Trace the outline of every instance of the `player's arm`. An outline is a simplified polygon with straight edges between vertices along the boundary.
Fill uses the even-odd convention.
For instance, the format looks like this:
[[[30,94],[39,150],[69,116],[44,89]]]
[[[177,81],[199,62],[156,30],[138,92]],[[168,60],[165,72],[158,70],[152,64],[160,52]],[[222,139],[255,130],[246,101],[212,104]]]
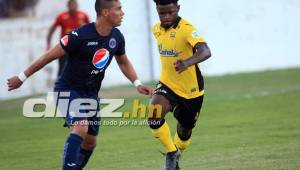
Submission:
[[[62,26],[62,22],[61,21],[62,16],[61,14],[57,16],[55,20],[55,21],[50,28],[48,33],[47,36],[47,49],[48,51],[51,47],[51,42],[53,34],[57,28],[58,26]]]
[[[211,57],[211,53],[209,48],[207,44],[204,42],[200,42],[196,44],[194,48],[195,50],[195,52],[193,56],[185,60],[179,60],[174,63],[175,69],[179,74],[189,67],[198,63],[200,63],[206,60]]]
[[[188,66],[194,65],[194,64],[203,62],[204,61],[211,57],[211,53],[209,48],[206,43],[198,43],[195,45],[195,49],[196,51],[193,56],[189,58],[186,60],[185,61]]]
[[[14,76],[8,79],[7,86],[8,84],[8,91],[10,91],[18,88],[22,85],[26,78],[30,77],[33,74],[39,70],[52,61],[58,58],[63,56],[65,53],[65,52],[59,43],[55,47],[45,53],[31,64],[25,71],[20,73],[18,76]]]
[[[47,40],[46,38],[47,44],[47,50],[50,49],[51,45],[51,42],[53,34],[55,31],[57,27],[56,23],[55,25],[54,23],[50,28],[48,33],[47,36]]]
[[[123,74],[136,86],[139,93],[147,95],[152,95],[153,91],[153,89],[147,86],[143,85],[142,84],[138,79],[137,75],[131,63],[126,54],[124,54],[115,57],[119,67]]]
[[[133,81],[137,80],[137,75],[133,67],[126,54],[125,54],[115,57],[119,67],[123,74],[132,82],[135,82]]]

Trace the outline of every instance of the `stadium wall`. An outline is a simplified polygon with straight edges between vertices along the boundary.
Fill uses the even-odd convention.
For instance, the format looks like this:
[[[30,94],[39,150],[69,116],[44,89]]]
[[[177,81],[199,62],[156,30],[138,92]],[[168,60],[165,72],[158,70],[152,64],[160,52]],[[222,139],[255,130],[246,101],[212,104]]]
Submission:
[[[300,66],[300,50],[298,41],[300,38],[300,23],[296,21],[300,15],[300,2],[296,0],[240,0],[242,1],[230,0],[225,1],[219,0],[204,1],[186,0],[181,0],[181,15],[193,23],[203,35],[206,39],[212,51],[213,57],[202,65],[202,70],[205,75],[215,75],[271,69]],[[40,0],[31,17],[12,19],[0,19],[0,38],[0,89],[1,87],[0,99],[3,99],[51,91],[56,75],[57,63],[53,62],[27,81],[22,88],[14,92],[8,93],[6,89],[6,79],[12,75],[17,74],[27,66],[45,50],[46,46],[46,36],[48,29],[58,12],[64,9],[66,0],[62,1],[52,1]],[[158,52],[154,39],[150,37],[149,26],[154,24],[158,19],[154,5],[151,1],[145,0],[131,0],[122,2],[125,13],[125,18],[123,24],[120,28],[124,34],[126,41],[126,47],[127,53],[137,71],[139,76],[143,81],[147,81],[151,79],[151,70],[150,59],[153,63],[154,73],[155,80],[159,78],[160,66]],[[117,85],[129,83],[127,79],[123,77],[114,60],[107,71],[103,86],[108,87],[113,85]],[[84,11],[88,12],[93,21],[95,18],[93,4],[86,0],[79,0],[79,4]],[[147,9],[147,5],[150,5],[150,16],[151,20],[148,19]],[[58,40],[58,31],[53,41]]]

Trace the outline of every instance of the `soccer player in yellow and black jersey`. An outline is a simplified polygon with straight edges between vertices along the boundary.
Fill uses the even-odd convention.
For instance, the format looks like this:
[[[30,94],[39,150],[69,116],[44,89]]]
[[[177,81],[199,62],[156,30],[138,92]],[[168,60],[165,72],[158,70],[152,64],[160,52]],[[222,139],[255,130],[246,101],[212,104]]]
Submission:
[[[159,82],[150,103],[152,105],[162,105],[162,112],[160,118],[157,110],[152,113],[156,116],[152,117],[149,117],[149,125],[152,130],[154,138],[156,138],[163,144],[167,151],[166,158],[165,170],[172,170],[179,169],[178,161],[182,151],[187,148],[191,140],[192,131],[199,115],[203,100],[204,92],[204,83],[198,63],[200,63],[208,59],[211,55],[210,51],[204,39],[199,34],[193,25],[178,15],[180,7],[178,4],[178,0],[154,0],[160,20],[160,23],[153,26],[153,33],[157,41],[162,66],[162,70]],[[173,140],[167,123],[164,118],[169,111],[172,111],[177,121],[177,132]]]

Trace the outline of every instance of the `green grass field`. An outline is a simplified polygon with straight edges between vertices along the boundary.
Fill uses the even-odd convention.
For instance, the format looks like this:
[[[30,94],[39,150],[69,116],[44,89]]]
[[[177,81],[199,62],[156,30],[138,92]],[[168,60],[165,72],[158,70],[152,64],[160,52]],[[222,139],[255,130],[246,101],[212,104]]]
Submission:
[[[232,169],[236,170],[245,169],[253,170],[262,169],[300,169],[300,68],[291,69],[213,77],[206,78],[206,94],[202,112],[196,128],[195,128],[191,145],[183,154],[181,161],[182,170],[223,169]],[[0,106],[0,170],[60,170],[63,144],[68,134],[68,130],[62,127],[63,119],[29,119],[22,116],[22,106],[24,99],[1,101]],[[91,170],[159,170],[163,168],[164,158],[158,151],[164,151],[160,144],[152,138],[150,130],[145,126],[126,126],[120,127],[102,126],[97,148],[86,169]],[[138,96],[127,96],[128,102],[122,109],[130,111],[132,99],[138,97],[146,104],[149,99]],[[170,113],[167,118],[170,125],[174,130],[175,122]],[[119,89],[120,93],[129,87]]]

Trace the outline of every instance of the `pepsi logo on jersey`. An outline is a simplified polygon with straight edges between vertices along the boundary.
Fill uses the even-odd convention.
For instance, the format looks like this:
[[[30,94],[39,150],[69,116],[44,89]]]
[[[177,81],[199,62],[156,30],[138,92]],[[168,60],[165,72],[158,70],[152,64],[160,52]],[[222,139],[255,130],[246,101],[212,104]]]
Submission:
[[[93,57],[93,61],[92,61],[94,66],[98,69],[103,69],[107,64],[109,60],[109,51],[103,48],[101,49],[96,51]]]

